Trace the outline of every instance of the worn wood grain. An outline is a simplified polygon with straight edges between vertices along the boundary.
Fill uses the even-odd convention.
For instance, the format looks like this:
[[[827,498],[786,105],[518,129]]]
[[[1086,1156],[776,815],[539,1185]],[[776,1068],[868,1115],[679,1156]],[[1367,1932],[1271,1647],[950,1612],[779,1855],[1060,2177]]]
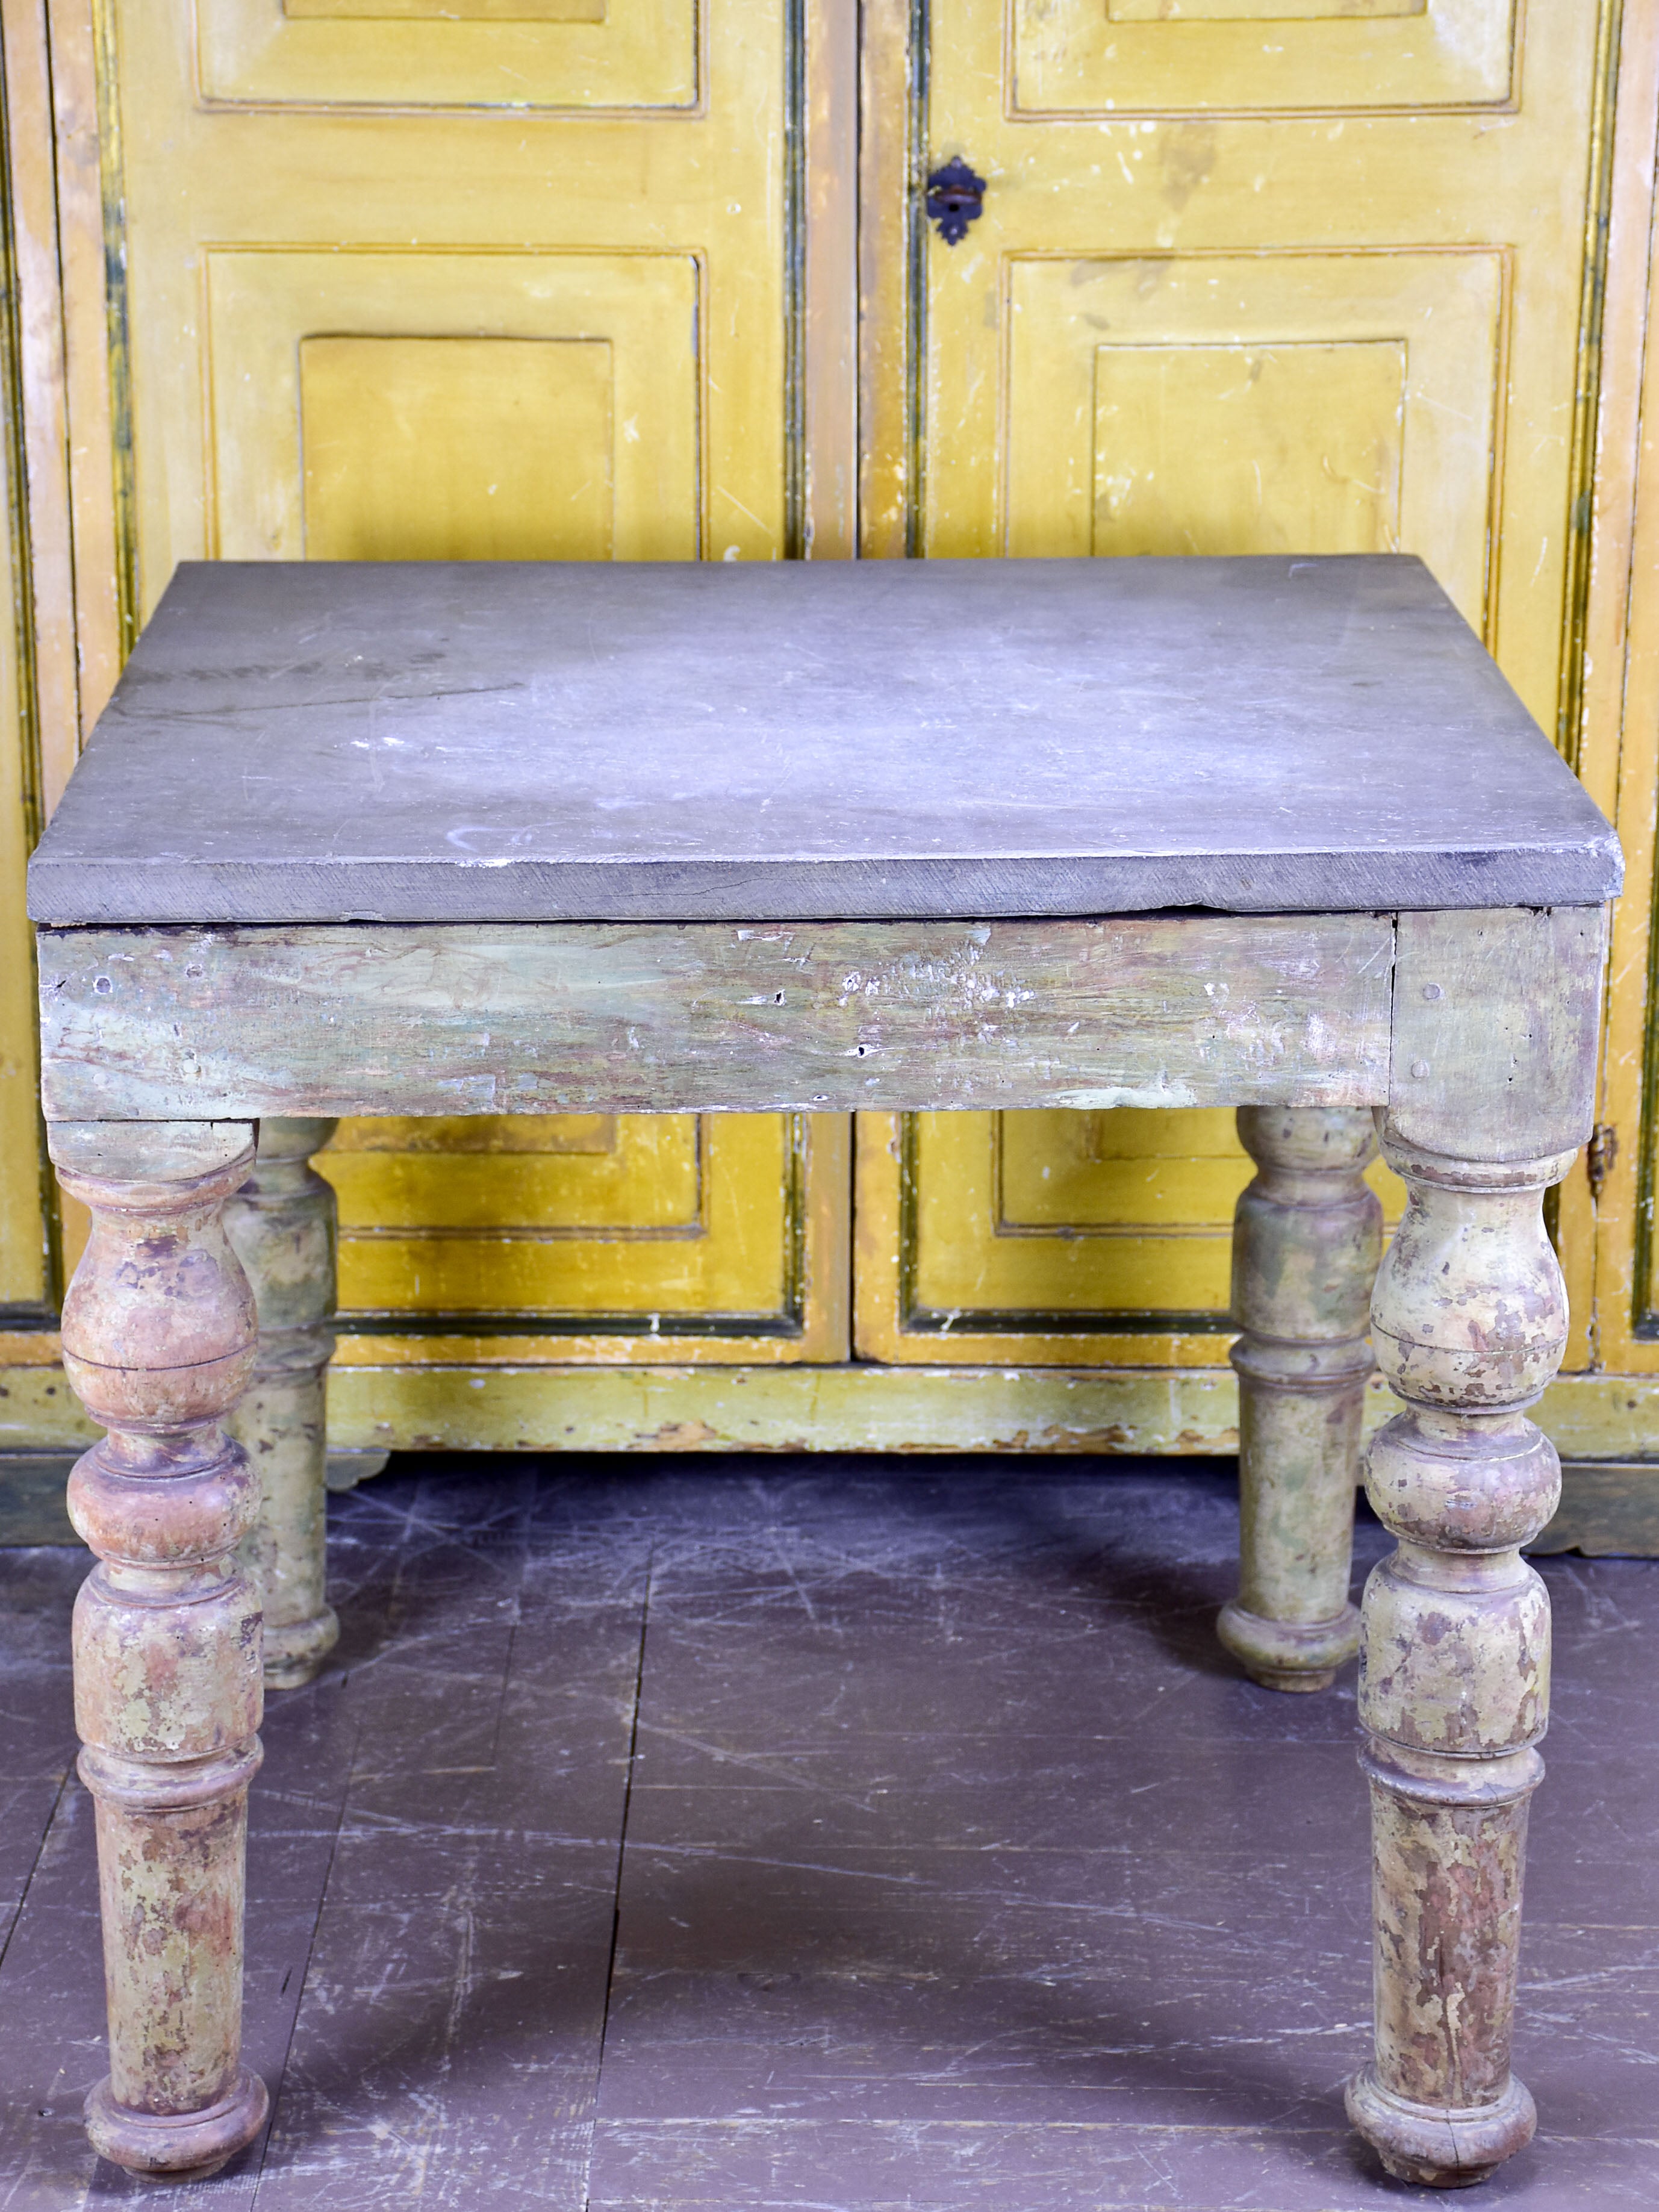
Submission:
[[[1399,917],[1389,1111],[1391,1127],[1403,1141],[1450,1156],[1512,1162],[1576,1148],[1589,1137],[1593,1118],[1607,914],[1602,907],[1569,907],[1539,912],[1528,909],[1404,914]]]
[[[1360,1106],[1386,1097],[1391,922],[1366,916],[1193,917],[1093,921],[665,927],[638,925],[45,932],[40,943],[45,1096],[49,1119],[617,1110],[1172,1105],[1273,1102]]]

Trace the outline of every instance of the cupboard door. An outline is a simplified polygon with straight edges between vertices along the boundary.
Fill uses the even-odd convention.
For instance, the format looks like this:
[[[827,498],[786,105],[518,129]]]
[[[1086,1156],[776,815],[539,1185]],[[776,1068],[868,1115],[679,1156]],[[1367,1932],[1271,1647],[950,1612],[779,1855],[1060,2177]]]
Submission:
[[[778,559],[791,528],[791,70],[787,0],[116,0],[103,54],[106,164],[121,222],[121,289],[111,373],[131,432],[118,503],[131,616],[143,619],[179,559]],[[848,1128],[832,1117],[776,1115],[347,1122],[319,1164],[341,1195],[343,1362],[790,1360],[845,1353]]]
[[[957,245],[921,227],[915,371],[917,550],[940,557],[1411,551],[1426,560],[1547,730],[1572,724],[1576,675],[1568,647],[1585,580],[1577,507],[1593,459],[1577,375],[1604,157],[1605,12],[1574,0],[1531,0],[1525,19],[1505,0],[934,0],[920,134],[925,169],[960,155],[986,180],[984,210]],[[1224,1115],[872,1117],[860,1137],[858,1344],[872,1358],[1104,1364],[1214,1364],[1227,1343],[1227,1241],[1235,1196],[1251,1172]],[[1589,1259],[1576,1212],[1564,1211],[1566,1260],[1582,1305]]]

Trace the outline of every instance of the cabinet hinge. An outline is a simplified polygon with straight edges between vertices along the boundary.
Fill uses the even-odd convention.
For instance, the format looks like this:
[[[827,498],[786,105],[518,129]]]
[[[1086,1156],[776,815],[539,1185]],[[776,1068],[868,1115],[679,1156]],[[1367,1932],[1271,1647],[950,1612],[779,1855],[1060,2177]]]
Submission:
[[[1599,1200],[1603,1186],[1617,1159],[1619,1143],[1616,1127],[1610,1124],[1597,1124],[1593,1130],[1585,1152],[1586,1171],[1592,1199]]]

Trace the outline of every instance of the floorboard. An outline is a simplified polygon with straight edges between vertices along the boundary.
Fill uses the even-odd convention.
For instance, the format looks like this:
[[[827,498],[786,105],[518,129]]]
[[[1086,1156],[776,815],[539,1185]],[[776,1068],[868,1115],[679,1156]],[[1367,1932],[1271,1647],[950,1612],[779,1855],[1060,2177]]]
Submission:
[[[409,1461],[331,1504],[331,1576],[343,1638],[318,1683],[270,1701],[249,1852],[248,2047],[276,2094],[268,2136],[213,2183],[157,2191],[94,2163],[80,2133],[79,2102],[104,2065],[88,1802],[72,1776],[67,1619],[85,1556],[65,1546],[0,1552],[0,2212],[71,2212],[139,2198],[156,2212],[343,2212],[531,2205],[563,2212],[1362,2212],[1403,2203],[1346,2130],[1339,2089],[1368,2040],[1365,1802],[1353,1755],[1352,1670],[1326,1697],[1285,1698],[1244,1682],[1212,1640],[1213,1610],[1232,1587],[1237,1491],[1218,1466],[795,1460]],[[1535,1803],[1518,2064],[1544,2112],[1540,2142],[1500,2172],[1481,2201],[1543,2212],[1659,2202],[1659,1562],[1560,1557],[1540,1562],[1556,1606],[1558,1660],[1548,1780]],[[1362,1569],[1385,1545],[1370,1523],[1358,1532]]]

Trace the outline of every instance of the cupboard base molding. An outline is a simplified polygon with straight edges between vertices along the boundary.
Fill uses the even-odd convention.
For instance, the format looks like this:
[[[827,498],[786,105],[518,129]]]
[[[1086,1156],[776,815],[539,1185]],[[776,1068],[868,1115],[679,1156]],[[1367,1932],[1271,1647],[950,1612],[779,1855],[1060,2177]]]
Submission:
[[[787,1368],[335,1367],[330,1382],[331,1488],[377,1474],[388,1450],[974,1452],[1227,1456],[1237,1451],[1236,1378],[1231,1370],[902,1369],[857,1364]],[[1565,1461],[1562,1506],[1531,1550],[1659,1556],[1659,1377],[1561,1376],[1543,1399],[1539,1419]],[[97,1436],[76,1406],[57,1364],[0,1365],[0,1543],[55,1540],[67,1464]],[[1389,1395],[1374,1381],[1365,1393],[1366,1431],[1388,1417]]]

